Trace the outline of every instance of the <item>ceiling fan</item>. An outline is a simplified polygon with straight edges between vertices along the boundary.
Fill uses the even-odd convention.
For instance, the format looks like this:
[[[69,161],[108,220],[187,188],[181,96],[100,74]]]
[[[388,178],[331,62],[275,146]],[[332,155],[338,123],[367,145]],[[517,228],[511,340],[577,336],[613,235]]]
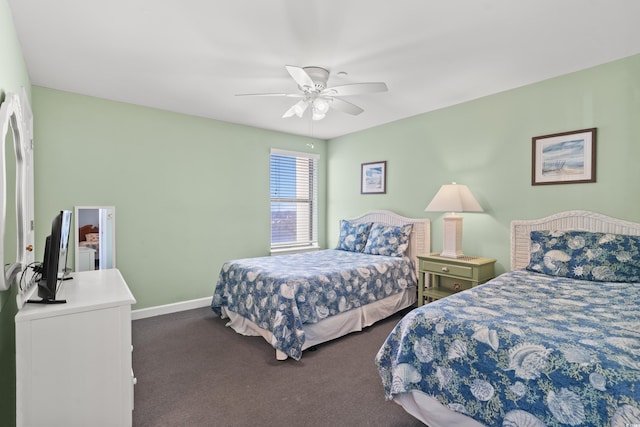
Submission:
[[[300,93],[268,93],[240,94],[236,96],[277,96],[301,99],[286,111],[282,117],[286,118],[294,116],[301,117],[310,106],[313,120],[320,120],[324,118],[330,108],[352,115],[357,115],[365,111],[356,105],[342,99],[340,97],[388,91],[386,83],[378,82],[358,83],[327,87],[327,82],[330,74],[327,69],[316,66],[303,67],[288,65],[284,66],[298,86]]]

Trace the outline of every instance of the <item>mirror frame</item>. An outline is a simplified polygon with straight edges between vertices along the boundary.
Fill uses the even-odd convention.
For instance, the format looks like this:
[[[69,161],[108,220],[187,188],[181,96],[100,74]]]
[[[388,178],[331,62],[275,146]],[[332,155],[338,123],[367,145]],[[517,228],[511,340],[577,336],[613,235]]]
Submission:
[[[34,234],[33,148],[33,117],[26,91],[23,87],[21,93],[7,92],[4,101],[0,106],[0,137],[5,145],[7,133],[12,132],[16,165],[16,212],[17,242],[15,260],[4,268],[4,274],[0,274],[0,291],[8,290],[13,283],[17,275],[28,265],[34,262]],[[6,196],[6,146],[0,150],[0,163],[2,170],[0,174],[0,188],[2,192],[0,199],[0,259],[4,260],[4,241],[6,226],[7,201]],[[26,286],[24,292],[29,291]]]
[[[102,205],[94,206],[74,206],[74,240],[75,244],[74,255],[74,271],[77,272],[79,271],[80,247],[79,242],[79,210],[111,210],[112,219],[111,236],[111,240],[112,250],[111,248],[112,265],[108,268],[116,268],[116,213],[115,206],[106,206]],[[105,269],[101,264],[100,269]]]

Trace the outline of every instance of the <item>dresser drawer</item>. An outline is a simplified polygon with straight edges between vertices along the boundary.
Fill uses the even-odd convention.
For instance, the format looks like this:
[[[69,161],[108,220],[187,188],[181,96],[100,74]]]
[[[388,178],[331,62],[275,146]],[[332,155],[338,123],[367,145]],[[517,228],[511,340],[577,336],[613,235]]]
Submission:
[[[439,274],[451,275],[463,278],[473,278],[473,268],[464,266],[453,265],[445,263],[441,263],[430,261],[421,260],[420,265],[420,269],[424,271],[433,272]]]

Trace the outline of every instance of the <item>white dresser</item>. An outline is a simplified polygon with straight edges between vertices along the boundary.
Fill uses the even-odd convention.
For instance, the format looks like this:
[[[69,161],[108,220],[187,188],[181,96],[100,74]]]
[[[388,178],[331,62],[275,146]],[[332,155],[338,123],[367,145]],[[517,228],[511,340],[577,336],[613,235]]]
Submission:
[[[41,305],[26,303],[15,317],[16,339],[16,382],[17,426],[34,427],[132,426],[134,376],[132,369],[131,307],[135,300],[118,269],[73,272],[73,279],[62,282],[56,298],[68,300],[66,304]]]
[[[78,249],[79,262],[79,266],[78,271],[86,271],[95,270],[95,260],[96,250],[91,248],[81,246]]]

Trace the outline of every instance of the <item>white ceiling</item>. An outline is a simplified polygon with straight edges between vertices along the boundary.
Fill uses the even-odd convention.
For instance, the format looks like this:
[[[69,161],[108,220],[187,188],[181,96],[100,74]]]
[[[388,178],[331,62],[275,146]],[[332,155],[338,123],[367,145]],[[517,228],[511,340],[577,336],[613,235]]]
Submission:
[[[32,84],[50,88],[289,133],[328,139],[640,53],[640,1],[634,0],[104,0],[9,0]],[[320,66],[331,70],[328,86],[381,80],[389,86],[389,92],[343,98],[365,109],[358,117],[331,110],[324,120],[311,123],[308,114],[301,118],[280,118],[297,99],[270,97],[235,97],[241,93],[274,92],[296,92],[297,86],[286,71],[284,65]],[[342,70],[347,76],[335,75]]]

